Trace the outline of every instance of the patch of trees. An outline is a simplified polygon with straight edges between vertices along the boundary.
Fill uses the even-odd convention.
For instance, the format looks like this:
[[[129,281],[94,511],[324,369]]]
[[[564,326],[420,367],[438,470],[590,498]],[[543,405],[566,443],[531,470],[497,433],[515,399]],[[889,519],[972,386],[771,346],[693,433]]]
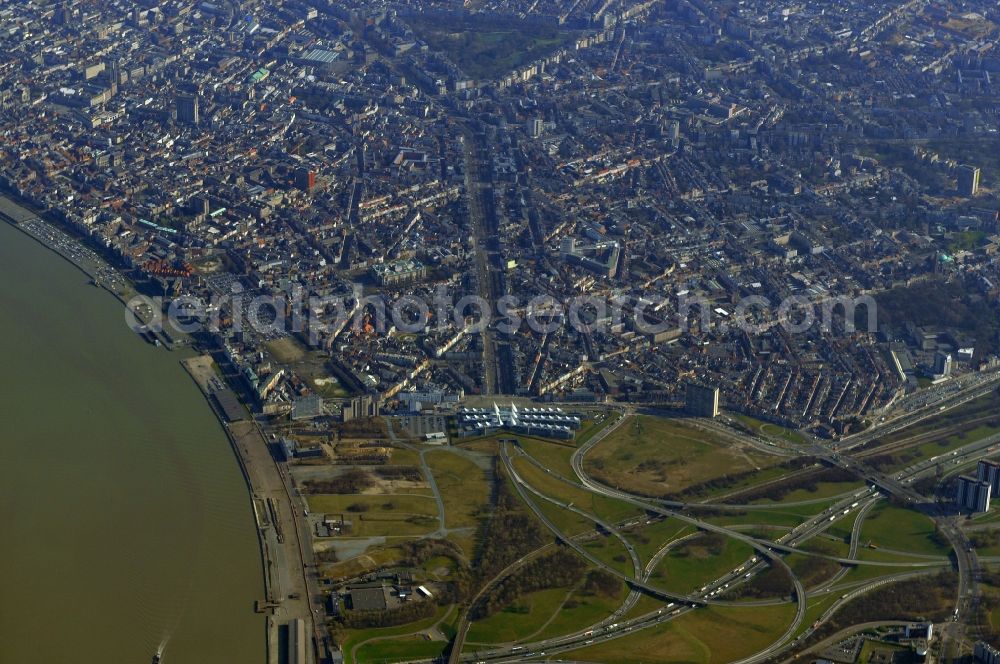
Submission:
[[[439,556],[447,557],[460,565],[463,559],[462,553],[458,546],[449,540],[443,539],[421,539],[423,540],[407,541],[397,546],[402,552],[400,565],[406,567],[419,567],[432,558]]]
[[[484,523],[477,559],[477,569],[480,580],[485,581],[491,578],[511,563],[545,543],[545,538],[541,528],[532,516],[524,511],[516,496],[505,479],[501,479],[497,486],[494,511]]]
[[[851,600],[827,622],[818,628],[810,637],[807,643],[814,643],[852,625],[879,620],[896,620],[903,621],[920,620],[941,621],[946,619],[953,610],[957,577],[954,572],[944,572],[931,576],[919,577],[889,584]]]
[[[353,494],[360,493],[374,485],[374,479],[367,471],[353,467],[338,477],[324,480],[309,480],[304,483],[308,492],[316,494]]]
[[[686,558],[699,551],[704,551],[713,556],[720,556],[726,547],[726,536],[716,532],[703,532],[678,546],[672,553],[673,557]]]
[[[812,493],[817,491],[820,482],[848,482],[854,480],[854,475],[845,469],[829,467],[819,470],[807,472],[782,482],[765,486],[742,493],[732,499],[741,502],[751,502],[759,500],[766,500],[779,501],[792,492],[802,490]]]
[[[331,548],[315,552],[315,555],[318,562],[323,563],[335,563],[339,561],[339,557],[337,555],[335,550]]]
[[[551,554],[532,560],[510,575],[502,579],[486,597],[470,611],[474,621],[488,617],[509,606],[525,594],[539,590],[571,586],[581,582],[586,565],[577,555],[565,549],[559,549]]]
[[[619,578],[602,569],[595,569],[588,572],[585,577],[583,587],[585,592],[602,595],[609,597],[613,597],[618,595],[621,589],[621,582]]]
[[[438,583],[435,599],[439,605],[443,605],[462,602],[469,598],[473,589],[474,580],[472,572],[469,570],[461,550],[455,543],[445,539],[426,539],[406,542],[399,546],[402,555],[399,565],[403,567],[418,568],[434,557],[446,557],[455,563],[447,584]]]
[[[421,481],[423,477],[420,468],[413,466],[387,466],[376,468],[374,472],[382,479],[392,480]]]
[[[876,470],[881,472],[892,466],[908,463],[917,459],[920,455],[919,450],[915,449],[905,450],[892,453],[888,453],[872,456],[865,459],[865,463]]]
[[[992,530],[990,531],[976,531],[971,534],[969,538],[975,548],[987,548],[995,546],[1000,543],[1000,531]],[[990,573],[991,577],[1000,580],[1000,575]]]
[[[705,497],[712,492],[733,487],[737,484],[754,476],[759,471],[749,470],[737,473],[727,474],[687,488],[681,491],[655,496],[679,500],[687,500],[693,498]],[[787,471],[795,471],[813,465],[817,461],[815,457],[804,456],[779,464],[778,468]]]
[[[410,601],[392,609],[382,610],[355,610],[345,611],[339,620],[344,627],[350,629],[360,629],[390,627],[405,624],[433,616],[436,611],[436,604],[429,601]]]
[[[792,579],[784,567],[771,564],[767,570],[754,576],[749,582],[736,587],[732,593],[733,597],[758,598],[767,598],[784,597],[790,595],[793,589]]]
[[[387,433],[387,429],[384,421],[380,418],[361,418],[342,423],[338,423],[335,428],[340,433],[341,437],[347,438],[386,437]]]
[[[910,321],[919,326],[931,325],[939,328],[948,327],[965,331],[976,339],[976,357],[982,357],[996,353],[997,343],[998,316],[989,303],[976,295],[975,289],[966,288],[961,280],[949,281],[939,277],[919,282],[909,286],[896,288],[880,293],[875,297],[880,321],[899,327]]]
[[[808,588],[832,577],[840,571],[842,565],[832,560],[811,556],[789,558],[788,562],[793,571],[800,580],[804,587]]]
[[[927,476],[919,479],[912,484],[913,489],[919,493],[926,496],[931,496],[937,486],[939,479],[937,476]]]
[[[1000,585],[1000,573],[994,571],[982,570],[982,587],[983,591],[980,600],[976,617],[981,638],[991,643],[996,643],[1000,638],[1000,628],[994,626],[991,615],[995,610],[1000,609],[1000,595],[996,592]]]

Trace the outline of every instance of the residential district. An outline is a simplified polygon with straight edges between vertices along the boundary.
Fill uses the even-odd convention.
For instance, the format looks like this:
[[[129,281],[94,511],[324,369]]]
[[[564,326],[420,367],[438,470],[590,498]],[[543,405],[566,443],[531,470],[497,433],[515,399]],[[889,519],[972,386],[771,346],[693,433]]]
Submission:
[[[186,364],[225,423],[251,485],[268,571],[259,611],[267,616],[269,661],[594,661],[598,662],[995,661],[1000,639],[1000,527],[989,508],[1000,487],[996,448],[1000,441],[1000,90],[1000,7],[986,0],[467,0],[25,1],[0,5],[0,181],[3,218],[69,257],[135,310],[139,333],[156,346],[194,346],[202,359]]]

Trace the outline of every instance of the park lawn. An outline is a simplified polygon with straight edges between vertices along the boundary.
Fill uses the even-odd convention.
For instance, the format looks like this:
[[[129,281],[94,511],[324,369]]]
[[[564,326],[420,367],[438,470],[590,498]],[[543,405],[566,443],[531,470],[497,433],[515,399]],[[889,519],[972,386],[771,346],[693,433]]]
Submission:
[[[829,539],[821,536],[817,536],[799,544],[796,548],[800,550],[812,552],[835,557],[846,557],[850,551],[850,545],[840,539]]]
[[[853,534],[853,525],[857,518],[857,512],[855,512],[852,519],[848,520],[844,519],[837,521],[825,531],[827,534],[835,537],[848,544]]]
[[[840,596],[832,591],[819,596],[808,598],[806,611],[802,622],[796,631],[794,636],[798,636],[806,630],[828,610]]]
[[[586,443],[601,431],[620,420],[623,415],[616,411],[597,414],[594,419],[585,421],[581,424],[581,428],[577,434],[575,442],[577,446],[581,446]]]
[[[485,21],[474,15],[465,16],[460,19],[441,15],[423,17],[407,16],[407,22],[421,40],[425,41],[431,49],[442,52],[456,62],[461,63],[462,71],[473,79],[492,79],[500,77],[529,62],[542,58],[564,46],[570,45],[578,33],[555,26],[528,26],[522,22],[516,26],[494,21]]]
[[[768,438],[777,439],[798,445],[804,444],[808,442],[806,438],[799,432],[774,423],[765,422],[756,418],[743,414],[735,414],[735,418],[745,426],[752,432]]]
[[[856,584],[882,577],[906,573],[914,570],[899,567],[874,565],[859,565],[850,568],[843,578],[832,588],[834,592],[848,591],[857,587]]]
[[[967,532],[969,538],[979,557],[996,557],[1000,556],[1000,528],[996,527],[979,527],[975,530]]]
[[[391,455],[391,464],[394,465],[418,467],[421,465],[419,452],[413,450],[400,447],[393,447]]]
[[[631,491],[648,495],[661,495],[679,492],[689,487],[750,470],[758,470],[777,465],[782,460],[778,457],[764,454],[748,447],[742,448],[727,442],[712,439],[711,434],[686,426],[676,420],[643,415],[632,416],[591,450],[585,459],[586,470],[593,476],[611,486],[628,487]]]
[[[857,659],[858,662],[866,662],[895,661],[894,657],[897,653],[901,655],[910,651],[909,646],[889,643],[882,641],[874,641],[870,639],[866,639],[863,644]]]
[[[350,392],[333,376],[323,376],[312,381],[311,387],[319,394],[325,398],[335,399],[349,396]]]
[[[791,528],[780,526],[754,525],[748,526],[733,526],[734,530],[755,538],[773,541],[785,534],[790,532]]]
[[[449,528],[477,527],[482,508],[488,504],[491,490],[486,472],[472,461],[454,452],[444,449],[430,451],[425,455],[425,459],[430,467],[443,500],[445,509],[445,524]]]
[[[360,663],[375,662],[385,663],[407,661],[421,658],[428,659],[437,658],[447,647],[450,641],[442,640],[433,641],[422,635],[411,635],[404,637],[381,641],[374,641],[361,646],[356,651],[356,661]]]
[[[747,511],[743,513],[722,514],[717,516],[705,517],[705,521],[714,524],[724,526],[744,525],[749,526],[753,525],[783,527],[792,528],[799,525],[808,519],[813,513],[803,513],[797,508],[793,509],[777,508],[776,509],[758,510]],[[815,512],[820,512],[827,508],[827,504],[819,504]]]
[[[628,620],[648,614],[652,612],[665,609],[667,603],[646,594],[642,594],[634,606],[622,616],[622,620]]]
[[[634,577],[635,573],[631,559],[623,543],[616,537],[612,535],[606,536],[599,535],[596,539],[592,539],[582,543],[583,547],[599,560],[610,567],[616,569],[629,577]]]
[[[722,536],[704,533],[679,544],[668,552],[655,568],[651,577],[652,582],[674,592],[687,594],[737,568],[754,554],[753,550],[747,543]],[[711,539],[722,545],[716,550],[709,543]]]
[[[977,525],[981,524],[994,523],[1000,520],[1000,510],[993,510],[989,512],[978,514],[973,518],[968,520],[967,523]]]
[[[528,497],[563,534],[570,537],[595,531],[596,527],[595,522],[570,510],[564,508],[529,493]]]
[[[643,511],[637,507],[623,501],[590,492],[582,488],[562,481],[553,477],[524,458],[513,457],[513,463],[519,475],[523,480],[542,493],[563,503],[570,504],[577,508],[593,515],[612,525],[642,515]]]
[[[349,520],[358,516],[381,516],[420,515],[437,517],[437,505],[432,495],[413,494],[408,492],[397,494],[318,494],[308,495],[310,511],[314,513],[331,513],[342,514]],[[354,512],[347,508],[354,505],[365,506],[368,511]]]
[[[424,535],[436,530],[439,524],[436,503],[431,496],[411,494],[317,494],[308,496],[310,510],[315,513],[342,514],[347,521],[351,522],[350,537],[402,536],[415,536]],[[349,506],[364,506],[368,511],[350,511]]]
[[[882,439],[883,443],[897,442],[919,434],[933,431],[961,424],[964,421],[995,413],[1000,407],[1000,391],[993,391],[988,394],[937,415],[921,420]]]
[[[915,511],[883,503],[872,509],[862,528],[861,535],[861,542],[873,541],[880,546],[904,552],[927,555],[949,555],[950,547],[935,540],[935,526],[933,521],[928,517]]]
[[[797,489],[790,492],[777,501],[766,498],[755,501],[751,504],[770,505],[776,505],[838,497],[842,497],[846,494],[864,488],[865,483],[853,481],[846,482],[818,482],[814,491],[806,489]]]
[[[658,551],[669,543],[679,538],[694,532],[695,526],[673,519],[668,518],[648,525],[643,524],[621,532],[632,544],[643,565],[647,564]]]
[[[882,562],[886,563],[899,562],[907,563],[934,562],[934,560],[921,556],[880,549],[872,549],[865,547],[864,543],[858,551],[858,559],[871,562]]]
[[[442,581],[450,577],[456,571],[457,567],[456,561],[449,557],[445,556],[435,556],[425,561],[421,566],[421,568],[427,576],[436,580]]]
[[[293,337],[289,336],[285,336],[280,338],[269,341],[264,345],[266,349],[279,364],[289,364],[301,361],[305,356],[308,350]]]
[[[747,608],[721,607],[703,608],[650,628],[631,633],[626,637],[611,640],[559,655],[565,659],[620,664],[624,662],[648,664],[672,663],[703,664],[719,664],[735,661],[764,649],[783,634],[794,617],[796,607],[792,604]]]
[[[564,478],[578,483],[570,461],[575,448],[562,444],[520,437],[519,444],[525,452],[543,465]]]
[[[531,636],[531,640],[535,641],[548,639],[577,632],[604,620],[620,606],[628,592],[626,587],[623,583],[617,594],[611,596],[586,591],[581,588],[574,591],[548,624],[539,631]]]
[[[495,644],[515,642],[528,638],[550,619],[561,607],[572,590],[562,587],[536,591],[524,595],[502,610],[482,620],[473,622],[467,636],[467,644]]]
[[[833,578],[841,569],[841,565],[831,560],[800,554],[790,554],[785,557],[785,561],[806,589],[813,588]]]
[[[425,619],[407,624],[384,628],[374,628],[351,630],[346,630],[340,645],[343,652],[345,664],[352,664],[356,662],[363,664],[373,660],[363,659],[354,659],[353,654],[355,648],[375,638],[390,638],[407,636],[429,628],[443,621],[453,620],[455,616],[453,615],[454,605],[437,608],[435,615]]]
[[[402,559],[403,555],[401,550],[396,547],[370,547],[364,554],[326,566],[322,566],[324,575],[333,579],[349,579],[392,564]]]
[[[889,473],[904,469],[916,463],[949,453],[965,446],[970,445],[1000,432],[1000,427],[992,427],[983,425],[948,436],[937,441],[932,441],[900,451],[893,455],[895,461],[883,470]]]

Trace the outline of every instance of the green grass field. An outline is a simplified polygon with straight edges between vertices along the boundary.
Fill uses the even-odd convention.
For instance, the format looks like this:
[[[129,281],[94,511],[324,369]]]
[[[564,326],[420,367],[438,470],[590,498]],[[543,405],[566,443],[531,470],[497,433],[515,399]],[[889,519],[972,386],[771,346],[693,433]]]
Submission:
[[[643,522],[638,526],[622,532],[633,545],[637,554],[644,565],[666,544],[694,531],[695,527],[689,524],[672,519],[667,519],[647,525]]]
[[[431,640],[421,635],[408,635],[408,636],[387,640],[370,642],[358,648],[356,652],[356,661],[360,663],[377,662],[381,663],[400,662],[423,658],[430,659],[439,656],[445,649],[449,642],[444,640]]]
[[[667,603],[647,595],[643,594],[638,600],[635,606],[622,616],[626,620],[645,615],[653,611],[664,609]]]
[[[519,441],[520,445],[528,454],[554,472],[568,479],[575,481],[575,475],[571,466],[570,459],[575,448],[565,445],[520,437]]]
[[[833,540],[822,537],[815,537],[804,542],[797,547],[799,550],[839,557],[846,557],[850,551],[850,545],[846,542],[840,539]]]
[[[438,15],[410,16],[406,20],[419,38],[427,42],[430,48],[444,53],[461,66],[465,73],[475,79],[490,79],[502,76],[523,65],[543,57],[575,39],[575,33],[553,27],[529,26],[523,23],[499,24],[495,20],[487,21],[472,15],[459,19]]]
[[[591,520],[535,496],[530,496],[536,505],[547,517],[564,535],[571,536],[594,532],[597,525]]]
[[[640,415],[631,417],[603,440],[587,455],[585,462],[588,472],[611,486],[627,487],[632,491],[654,496],[679,492],[689,487],[737,473],[774,466],[781,461],[778,457],[763,454],[751,448],[741,448],[712,438],[709,434],[684,425],[676,420]]]
[[[713,664],[735,661],[765,648],[787,629],[794,616],[795,607],[791,604],[749,608],[712,607],[697,610],[673,620],[630,635],[561,654],[561,658],[613,664],[662,664],[670,663]]]
[[[810,517],[823,511],[837,500],[831,499],[827,501],[786,507],[780,505],[770,509],[754,509],[741,512],[725,513],[715,516],[706,517],[704,520],[711,523],[724,526],[754,525],[784,527],[793,527],[799,525]]]
[[[668,552],[654,570],[651,581],[669,590],[684,593],[688,593],[717,578],[740,565],[753,555],[752,547],[743,542],[717,535],[701,533],[679,544]]]
[[[936,540],[934,523],[930,518],[913,510],[897,507],[884,503],[877,506],[871,511],[862,528],[861,535],[861,542],[873,541],[881,547],[915,554],[948,556],[951,548]]]
[[[830,560],[799,554],[791,554],[785,557],[785,561],[807,589],[815,587],[830,579],[841,570],[841,565]]]
[[[808,440],[799,432],[777,424],[766,422],[744,414],[734,414],[735,419],[742,423],[747,429],[753,433],[762,435],[766,437],[798,445],[805,444]]]
[[[468,529],[468,534],[464,535],[453,534],[450,538],[463,549],[467,556],[472,557],[475,541],[475,532],[490,497],[490,485],[485,471],[470,460],[454,452],[444,449],[432,451],[425,456],[433,474],[444,503],[446,527],[450,529]]]
[[[797,489],[788,493],[779,500],[775,501],[767,498],[755,501],[751,504],[769,505],[774,504],[782,504],[830,498],[838,496],[864,488],[864,482],[817,482],[815,490],[803,489]]]
[[[583,543],[583,547],[602,562],[630,577],[634,575],[633,565],[623,544],[616,536],[598,536],[597,538]]]
[[[390,546],[388,547],[372,547],[362,555],[329,565],[323,566],[324,575],[332,579],[352,578],[382,567],[390,565],[402,558],[402,551],[397,547]]]
[[[515,468],[522,479],[540,492],[555,499],[578,508],[612,524],[641,515],[642,511],[638,508],[625,502],[592,493],[586,490],[556,479],[524,458],[514,457],[513,461]]]
[[[533,636],[533,640],[542,640],[570,633],[590,627],[610,615],[622,603],[627,593],[624,583],[618,593],[613,596],[609,596],[587,592],[581,589],[574,591],[548,624]]]
[[[367,657],[363,658],[360,651],[367,646],[372,639],[388,639],[384,642],[380,641],[369,644],[377,650],[376,643],[384,645],[388,652],[395,650],[398,637],[404,637],[403,646],[416,645],[410,638],[412,634],[429,628],[439,623],[443,624],[450,624],[458,617],[452,606],[438,608],[435,616],[419,621],[394,627],[351,630],[345,631],[341,640],[340,645],[343,651],[345,664],[366,664],[370,662],[380,660]],[[354,657],[355,648],[358,648],[358,659]],[[445,644],[442,643],[442,651]]]
[[[474,622],[471,627],[467,636],[467,642],[474,651],[476,644],[494,644],[516,642],[527,638],[536,632],[552,618],[561,607],[572,590],[568,588],[553,588],[526,594],[504,609],[483,620]]]
[[[310,510],[315,513],[334,514],[343,514],[345,519],[351,522],[352,526],[348,536],[355,537],[385,536],[389,537],[418,536],[434,531],[438,525],[437,507],[433,497],[416,494],[342,495],[319,494],[308,496]],[[350,511],[350,506],[362,506],[368,511]]]
[[[803,620],[795,633],[796,637],[801,634],[823,615],[825,611],[839,599],[841,595],[831,592],[820,596],[808,598],[806,612]]]

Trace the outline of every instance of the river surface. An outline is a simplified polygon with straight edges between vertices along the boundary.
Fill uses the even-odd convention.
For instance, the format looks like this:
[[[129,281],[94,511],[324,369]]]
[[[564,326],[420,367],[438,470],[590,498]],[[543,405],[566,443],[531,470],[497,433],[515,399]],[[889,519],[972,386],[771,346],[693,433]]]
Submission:
[[[178,362],[184,355],[151,346],[126,328],[122,305],[69,263],[4,221],[0,221],[0,344],[3,372],[0,390],[0,664],[148,664],[158,645],[166,639],[164,663],[262,663],[265,657],[263,617],[253,612],[253,600],[263,597],[261,562],[248,491],[224,432],[200,392]]]

